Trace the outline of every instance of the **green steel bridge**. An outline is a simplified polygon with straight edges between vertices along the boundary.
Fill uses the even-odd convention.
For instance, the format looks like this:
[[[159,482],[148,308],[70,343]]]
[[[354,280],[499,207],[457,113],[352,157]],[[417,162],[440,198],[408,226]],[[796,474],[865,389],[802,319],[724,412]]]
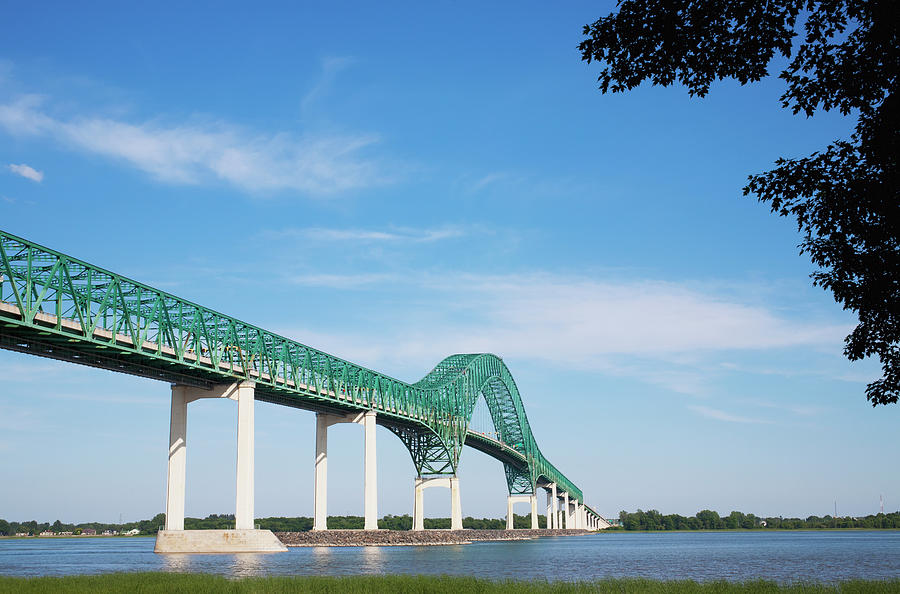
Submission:
[[[543,456],[533,434],[516,384],[504,361],[493,354],[458,354],[447,357],[417,383],[406,383],[69,256],[0,230],[0,348],[166,381],[177,385],[208,389],[217,384],[253,381],[256,400],[323,413],[345,414],[376,410],[378,423],[396,434],[408,448],[418,476],[456,475],[464,444],[475,448],[503,462],[510,495],[536,494],[538,488],[553,484],[572,499],[584,503],[582,491]],[[478,398],[483,396],[496,432],[490,436],[470,429],[470,423]],[[596,518],[601,518],[592,508],[585,509]]]

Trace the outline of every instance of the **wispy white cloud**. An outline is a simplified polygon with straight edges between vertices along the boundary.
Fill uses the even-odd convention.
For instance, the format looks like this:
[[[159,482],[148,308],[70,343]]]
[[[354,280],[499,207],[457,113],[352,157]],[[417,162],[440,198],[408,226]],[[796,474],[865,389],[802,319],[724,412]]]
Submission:
[[[331,56],[323,59],[321,63],[322,70],[320,78],[308,93],[303,98],[301,102],[301,111],[305,113],[317,102],[329,92],[335,80],[340,72],[353,64],[356,61],[350,57]]]
[[[721,421],[737,423],[760,424],[768,424],[772,421],[735,415],[721,410],[699,405],[689,405],[688,408],[701,416],[712,419]]]
[[[119,119],[89,116],[67,119],[54,118],[43,106],[43,98],[31,95],[0,106],[0,127],[15,135],[47,138],[75,149],[123,161],[167,183],[196,184],[214,180],[252,191],[292,190],[321,195],[388,183],[391,177],[382,162],[363,155],[364,150],[378,142],[378,137],[372,134],[295,136],[287,133],[258,133],[224,122],[165,123],[160,120],[130,122]]]
[[[15,174],[39,183],[44,179],[44,173],[33,168],[26,164],[9,164],[8,169]]]
[[[490,185],[507,178],[509,174],[502,172],[496,172],[485,175],[471,184],[470,191],[475,192],[480,190]]]
[[[286,239],[303,239],[319,241],[352,242],[389,242],[428,243],[460,237],[466,234],[461,228],[449,226],[439,228],[429,229],[394,228],[380,229],[343,229],[315,227],[287,229],[275,231],[268,231],[263,234],[267,239],[275,240]]]
[[[848,326],[785,319],[768,309],[696,290],[682,284],[654,281],[603,281],[547,274],[485,276],[465,275],[436,283],[437,287],[452,291],[455,300],[463,303],[499,333],[491,332],[505,343],[528,352],[534,350],[533,338],[540,338],[540,351],[563,353],[577,360],[608,354],[645,355],[713,350],[777,348],[798,345],[830,344],[845,334]]]
[[[388,326],[365,326],[363,333],[315,332],[325,342],[315,343],[309,339],[309,328],[282,330],[301,341],[374,367],[426,368],[450,353],[490,351],[503,357],[545,362],[560,367],[638,378],[649,384],[696,396],[708,395],[711,380],[729,372],[710,362],[735,351],[835,347],[848,330],[848,325],[783,317],[775,310],[681,284],[652,281],[605,281],[551,274],[500,275],[455,275],[427,277],[363,275],[367,286],[382,282],[398,285],[419,304],[382,316]],[[344,288],[354,277],[309,276],[304,282]]]
[[[287,279],[294,284],[313,287],[319,287],[339,289],[351,289],[376,284],[394,277],[390,275],[382,274],[349,274],[345,275],[335,274],[308,274],[304,275],[294,275]]]
[[[744,401],[749,404],[763,408],[779,410],[788,412],[800,417],[811,417],[819,415],[827,411],[827,407],[815,405],[809,405],[790,403],[778,403],[765,400],[755,399],[748,399]]]

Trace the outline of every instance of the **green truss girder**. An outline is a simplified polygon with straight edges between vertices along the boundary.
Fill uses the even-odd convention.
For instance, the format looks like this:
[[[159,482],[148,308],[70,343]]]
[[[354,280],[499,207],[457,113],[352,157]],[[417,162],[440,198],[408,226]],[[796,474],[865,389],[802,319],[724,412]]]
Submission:
[[[540,484],[556,483],[558,488],[583,502],[583,493],[542,455],[533,435],[516,384],[504,362],[493,354],[457,354],[444,359],[419,382],[410,384],[360,366],[0,230],[0,347],[178,383],[205,386],[224,381],[253,380],[259,400],[314,410],[377,410],[380,424],[387,426],[406,444],[419,474],[456,474],[463,445],[471,445],[503,461],[510,493],[533,493]],[[484,397],[500,440],[495,440],[468,431],[478,397]]]

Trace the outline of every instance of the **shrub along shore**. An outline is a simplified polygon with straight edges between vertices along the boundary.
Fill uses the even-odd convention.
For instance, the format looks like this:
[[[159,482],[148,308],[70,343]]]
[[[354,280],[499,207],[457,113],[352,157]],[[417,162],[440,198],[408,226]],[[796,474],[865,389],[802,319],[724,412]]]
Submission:
[[[900,529],[900,511],[859,517],[810,516],[806,518],[762,517],[735,511],[726,516],[721,516],[715,511],[703,510],[690,517],[673,514],[664,515],[655,510],[638,512],[620,512],[616,529],[630,531],[678,530],[798,530],[821,529]],[[0,518],[0,536],[22,534],[36,535],[43,532],[80,534],[87,528],[99,534],[108,531],[120,534],[136,529],[141,535],[154,535],[165,522],[165,514],[157,514],[152,519],[120,524],[95,523],[65,524],[58,520],[54,523],[22,522],[9,522]],[[303,532],[311,530],[314,521],[309,517],[268,517],[255,520],[258,527],[276,532]],[[212,514],[204,518],[185,518],[185,528],[189,530],[234,528],[234,516],[230,514]],[[506,519],[464,517],[463,522],[464,529],[481,530],[505,530]],[[408,515],[386,515],[377,521],[381,530],[411,530],[413,518]],[[328,516],[328,526],[332,529],[362,530],[364,526],[364,518],[360,516]],[[425,518],[425,529],[450,529],[450,518]],[[530,515],[514,515],[514,528],[527,530],[531,525]],[[546,526],[545,516],[539,514],[539,526]]]
[[[207,574],[160,573],[124,573],[89,576],[23,578],[0,577],[0,593],[88,593],[139,592],[143,594],[164,593],[219,593],[232,594],[255,593],[322,593],[326,592],[357,593],[423,594],[453,592],[458,594],[475,593],[493,594],[584,593],[646,593],[685,594],[694,592],[716,594],[732,593],[863,594],[900,593],[900,580],[884,581],[851,581],[828,584],[807,583],[786,585],[763,581],[731,582],[658,581],[638,579],[605,580],[585,582],[495,581],[467,577],[394,575],[388,576],[329,577],[278,577],[233,579]]]

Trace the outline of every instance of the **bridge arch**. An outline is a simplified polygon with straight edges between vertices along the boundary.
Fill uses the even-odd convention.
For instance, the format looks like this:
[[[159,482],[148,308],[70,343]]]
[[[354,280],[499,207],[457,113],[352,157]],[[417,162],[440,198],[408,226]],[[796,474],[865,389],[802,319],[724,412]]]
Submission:
[[[448,415],[434,415],[429,425],[434,435],[443,442],[444,448],[433,448],[436,458],[429,461],[429,454],[422,449],[410,450],[413,460],[427,460],[425,464],[416,467],[443,467],[443,474],[455,474],[463,447],[469,439],[480,439],[468,431],[476,404],[480,396],[485,399],[494,425],[499,435],[500,449],[510,450],[501,456],[489,447],[474,446],[503,461],[510,494],[533,494],[539,484],[553,482],[576,498],[581,499],[582,493],[546,460],[538,447],[530,426],[518,388],[509,370],[501,358],[489,353],[451,355],[440,362],[424,377],[411,386],[424,391],[423,395],[431,408],[446,411]]]

